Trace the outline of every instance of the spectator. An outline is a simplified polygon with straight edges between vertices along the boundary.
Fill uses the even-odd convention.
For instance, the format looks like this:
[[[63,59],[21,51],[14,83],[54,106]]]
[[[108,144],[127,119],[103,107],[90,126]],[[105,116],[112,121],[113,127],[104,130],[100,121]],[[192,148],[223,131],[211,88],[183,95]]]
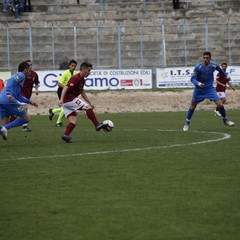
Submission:
[[[175,9],[179,9],[179,0],[173,0],[173,8]]]
[[[2,2],[3,8],[3,12],[8,12],[9,2],[9,0],[3,0]]]
[[[31,0],[23,0],[23,8],[24,12],[27,12],[27,9],[29,13],[30,12],[32,11],[31,4]]]
[[[77,0],[77,4],[79,4],[79,0]]]
[[[22,4],[21,0],[13,0],[13,1],[10,8],[12,9],[10,10],[14,13],[15,19],[15,21],[20,21],[19,14],[22,8]]]
[[[64,58],[64,61],[60,63],[59,68],[59,70],[68,70],[69,68],[69,63],[68,58],[66,55]]]

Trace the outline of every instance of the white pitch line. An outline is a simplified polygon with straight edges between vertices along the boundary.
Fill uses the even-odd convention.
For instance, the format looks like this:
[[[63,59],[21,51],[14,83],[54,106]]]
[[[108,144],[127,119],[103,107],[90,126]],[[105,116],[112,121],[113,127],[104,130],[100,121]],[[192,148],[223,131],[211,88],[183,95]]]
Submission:
[[[27,160],[38,159],[45,158],[43,159],[60,158],[69,157],[82,156],[95,155],[99,155],[117,153],[134,152],[146,150],[160,149],[164,149],[177,147],[195,145],[221,141],[231,138],[231,135],[226,133],[214,132],[195,131],[191,131],[191,132],[202,133],[207,133],[221,135],[222,137],[210,140],[188,143],[180,144],[176,144],[164,146],[147,147],[141,148],[124,149],[120,150],[99,151],[95,152],[78,153],[74,154],[55,155],[47,156],[38,156],[26,157],[22,157],[11,159],[1,159],[0,161],[6,161],[23,160]],[[155,129],[155,131],[167,131],[171,132],[176,131],[180,131],[178,130],[170,130],[172,129],[165,130]]]

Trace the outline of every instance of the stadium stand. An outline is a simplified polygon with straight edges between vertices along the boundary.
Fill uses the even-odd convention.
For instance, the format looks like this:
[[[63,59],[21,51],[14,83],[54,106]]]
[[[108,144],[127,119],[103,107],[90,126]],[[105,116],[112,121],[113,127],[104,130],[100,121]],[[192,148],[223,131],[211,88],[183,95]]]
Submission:
[[[0,44],[0,70],[15,69],[20,60],[32,58],[36,69],[57,69],[64,55],[68,54],[68,58],[89,59],[95,66],[103,68],[139,67],[184,66],[195,64],[204,49],[210,49],[219,62],[229,60],[230,64],[240,64],[239,35],[240,2],[236,0],[180,0],[180,9],[173,9],[172,1],[166,0],[159,1],[155,0],[144,1],[138,0],[124,0],[120,1],[106,0],[82,0],[79,5],[75,0],[43,0],[32,2],[32,12],[21,12],[21,21],[16,23],[10,14],[0,12],[0,27],[1,31]]]

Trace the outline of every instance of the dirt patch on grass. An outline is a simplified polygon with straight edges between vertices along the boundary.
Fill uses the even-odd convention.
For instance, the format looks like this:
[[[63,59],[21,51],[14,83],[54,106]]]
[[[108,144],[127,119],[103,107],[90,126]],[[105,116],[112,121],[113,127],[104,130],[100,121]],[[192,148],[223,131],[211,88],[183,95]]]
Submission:
[[[164,90],[154,91],[126,90],[118,91],[92,92],[87,93],[89,97],[94,104],[96,113],[103,113],[108,112],[108,113],[131,112],[155,112],[178,111],[187,111],[190,103],[193,90],[189,89],[190,90],[184,90],[168,91]],[[38,103],[40,107],[36,108],[29,106],[29,113],[33,115],[39,114],[43,115],[47,115],[49,108],[57,107],[58,101],[57,94],[54,92],[42,92],[37,97],[34,93],[31,99]],[[234,92],[231,90],[227,90],[227,96],[226,109],[238,109],[240,100],[240,93],[239,89]],[[199,103],[198,109],[210,110],[214,110],[215,104],[207,100],[206,100],[200,104]]]

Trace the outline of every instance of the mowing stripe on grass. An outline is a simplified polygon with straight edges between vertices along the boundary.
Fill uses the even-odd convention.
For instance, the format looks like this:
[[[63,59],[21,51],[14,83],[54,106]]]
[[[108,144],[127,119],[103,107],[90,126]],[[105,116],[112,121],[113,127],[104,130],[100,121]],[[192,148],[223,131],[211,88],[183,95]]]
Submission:
[[[215,139],[201,141],[181,144],[182,143],[177,144],[162,146],[147,147],[117,150],[101,151],[91,152],[79,153],[71,154],[43,156],[39,156],[23,157],[8,159],[1,159],[0,161],[7,161],[22,160],[26,160],[39,159],[43,158],[45,159],[70,157],[79,156],[96,155],[109,154],[116,153],[133,152],[149,150],[158,149],[164,149],[177,147],[195,145],[200,144],[204,144],[214,142],[222,141],[230,138],[231,136],[230,134],[218,132],[195,131],[194,131],[190,131],[192,132],[199,133],[205,133],[217,135],[220,135],[220,137]],[[165,129],[165,130],[158,129],[154,129],[154,131],[165,131],[172,132],[179,131],[180,133],[180,130]],[[152,130],[146,129],[142,129],[138,131],[150,131]],[[132,131],[130,130],[124,130],[127,131]]]

